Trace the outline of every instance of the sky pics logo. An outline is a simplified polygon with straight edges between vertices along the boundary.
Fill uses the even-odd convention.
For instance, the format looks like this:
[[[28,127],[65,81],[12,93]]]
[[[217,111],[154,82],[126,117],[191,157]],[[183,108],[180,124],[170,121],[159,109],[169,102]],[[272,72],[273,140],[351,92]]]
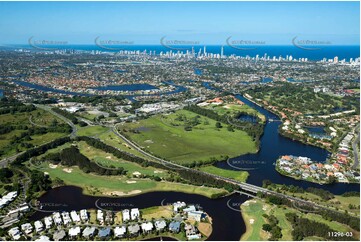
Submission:
[[[119,40],[103,39],[99,36],[94,39],[94,41],[95,45],[100,48],[104,50],[112,51],[116,51],[125,50],[125,47],[129,46],[134,45],[135,41]]]
[[[190,40],[171,39],[167,38],[167,36],[163,36],[160,40],[160,43],[162,46],[171,50],[181,51],[186,50],[190,50],[193,46],[200,45],[200,41]]]
[[[60,46],[65,47],[63,46],[69,45],[68,41],[60,40],[52,40],[38,39],[33,36],[28,39],[28,44],[32,47],[39,50],[50,51],[59,49]]]
[[[229,36],[226,40],[226,44],[230,47],[235,49],[244,51],[245,50],[255,50],[259,48],[259,46],[265,45],[266,43],[265,41],[257,40],[248,40],[238,39],[234,39],[233,36]]]
[[[331,45],[332,43],[330,41],[320,40],[298,39],[298,36],[295,36],[292,40],[292,44],[296,47],[305,50],[310,51],[314,51],[323,49],[325,45]]]

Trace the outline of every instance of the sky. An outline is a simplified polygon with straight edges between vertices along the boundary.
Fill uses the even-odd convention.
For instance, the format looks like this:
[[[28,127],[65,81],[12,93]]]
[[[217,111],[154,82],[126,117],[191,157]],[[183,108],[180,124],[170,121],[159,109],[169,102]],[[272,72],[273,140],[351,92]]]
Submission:
[[[0,44],[26,44],[32,36],[32,41],[39,40],[68,42],[66,44],[94,44],[95,38],[99,41],[131,42],[135,44],[158,44],[162,41],[189,41],[201,44],[224,44],[229,36],[233,40],[256,41],[271,45],[290,45],[293,38],[315,41],[327,41],[335,45],[359,45],[360,25],[360,7],[359,2],[0,2]]]

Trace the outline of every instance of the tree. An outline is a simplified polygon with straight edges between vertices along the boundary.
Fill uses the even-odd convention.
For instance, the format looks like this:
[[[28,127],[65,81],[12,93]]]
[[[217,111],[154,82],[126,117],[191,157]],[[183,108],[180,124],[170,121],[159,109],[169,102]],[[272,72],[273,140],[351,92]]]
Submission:
[[[216,122],[216,126],[215,124],[216,128],[218,128],[218,129],[222,128],[222,126],[220,122]]]

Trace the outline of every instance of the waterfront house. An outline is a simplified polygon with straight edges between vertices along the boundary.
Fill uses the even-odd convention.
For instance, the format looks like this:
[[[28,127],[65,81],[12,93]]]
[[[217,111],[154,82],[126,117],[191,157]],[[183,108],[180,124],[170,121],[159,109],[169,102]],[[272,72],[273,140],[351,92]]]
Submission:
[[[116,227],[114,229],[114,236],[120,238],[121,238],[125,237],[126,233],[126,226],[122,225],[124,226]]]
[[[61,216],[59,212],[55,212],[53,215],[53,219],[55,224],[57,225],[61,225],[62,223],[62,221]]]
[[[182,208],[186,206],[186,203],[184,202],[176,201],[178,202],[173,203],[173,208],[175,213],[176,212],[177,213],[178,212],[180,208]]]
[[[111,211],[107,211],[105,217],[105,223],[111,224],[113,221],[113,213]]]
[[[151,232],[153,228],[153,224],[150,222],[145,222],[141,224],[141,227],[143,231],[143,233],[149,233]]]
[[[156,220],[154,224],[157,231],[163,231],[166,226],[167,226],[165,220],[163,219],[159,219],[161,220]]]
[[[83,222],[84,222],[88,221],[88,217],[87,210],[85,209],[81,210],[80,211],[80,217]]]
[[[88,239],[94,236],[96,228],[94,227],[87,227],[83,230],[82,235],[83,237]]]
[[[11,236],[13,240],[19,240],[21,236],[22,235],[20,229],[19,231],[19,227],[15,227],[11,228],[8,232],[9,236]]]
[[[196,211],[196,209],[194,205],[191,205],[183,209],[183,212],[187,213],[191,211]]]
[[[107,228],[103,228],[99,229],[98,233],[98,237],[101,239],[105,239],[106,237],[110,236],[111,230],[109,227],[105,227]]]
[[[62,215],[64,225],[67,225],[71,223],[72,221],[68,212],[64,212],[60,215]]]
[[[134,225],[130,225],[128,226],[128,230],[130,234],[130,235],[134,236],[139,234],[140,228],[141,227],[137,224],[132,224]]]
[[[38,233],[42,231],[44,227],[43,228],[43,223],[42,222],[38,220],[39,221],[35,221],[34,225],[36,233],[37,232]]]
[[[97,221],[101,223],[101,225],[104,221],[104,216],[103,211],[98,209],[97,212]]]
[[[132,208],[130,214],[131,212],[131,220],[135,220],[139,218],[140,217],[140,213],[138,208]]]
[[[186,224],[185,226],[186,236],[188,240],[199,239],[201,238],[201,234],[198,231],[196,227],[190,224]]]
[[[79,235],[81,231],[81,230],[79,226],[71,228],[70,228],[68,232],[69,236],[73,238]]]
[[[21,230],[26,234],[30,234],[33,230],[33,228],[31,224],[30,223],[26,223],[21,225]]]
[[[122,216],[123,222],[129,221],[130,219],[130,213],[128,209],[124,209],[123,211],[122,209]]]
[[[61,241],[65,238],[66,234],[64,230],[62,230],[58,231],[60,230],[56,231],[53,233],[53,240],[56,241]]]
[[[201,211],[191,211],[187,213],[188,219],[193,219],[199,222],[200,222],[203,217],[204,219],[204,215],[206,215]]]
[[[172,221],[169,225],[169,231],[173,233],[179,233],[180,229],[180,222],[178,221]]]
[[[52,220],[51,216],[47,217],[45,217],[44,220],[46,230],[47,229],[51,228],[51,227],[53,223],[53,218]]]
[[[72,218],[73,222],[77,223],[80,222],[80,218],[76,211],[71,211],[70,216],[71,214],[71,220]]]

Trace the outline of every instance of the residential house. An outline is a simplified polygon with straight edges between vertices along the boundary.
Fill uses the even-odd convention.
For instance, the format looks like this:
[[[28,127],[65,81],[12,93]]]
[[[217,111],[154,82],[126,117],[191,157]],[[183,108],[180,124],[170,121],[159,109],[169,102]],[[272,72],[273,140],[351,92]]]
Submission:
[[[124,226],[116,227],[114,229],[114,236],[120,238],[121,238],[125,237],[126,233],[126,226],[122,225]]]
[[[165,220],[163,219],[158,219],[160,220],[156,220],[154,223],[154,225],[157,231],[163,231],[166,227],[167,225]]]
[[[130,214],[131,212],[131,220],[134,220],[139,219],[140,215],[139,209],[137,208],[132,208]]]
[[[96,229],[96,227],[88,227],[90,226],[87,227],[83,230],[82,235],[83,237],[88,239],[94,236]]]
[[[101,223],[101,224],[104,223],[104,215],[102,210],[98,209],[97,212],[97,221]]]
[[[132,224],[134,225],[130,225],[128,226],[128,230],[130,234],[130,235],[134,236],[139,234],[140,228],[141,227],[137,224]]]
[[[21,229],[24,233],[28,235],[32,233],[33,229],[32,225],[30,223],[26,223],[21,225]]]
[[[84,210],[80,210],[80,217],[83,222],[89,221],[88,220],[88,214],[86,209],[82,209]]]
[[[73,222],[78,223],[80,222],[80,218],[76,211],[71,211],[70,216],[71,214],[71,220],[72,218]]]
[[[80,234],[81,230],[79,226],[75,226],[77,227],[70,228],[68,232],[69,236],[73,238],[76,237]]]
[[[145,222],[141,224],[141,227],[143,231],[143,233],[150,233],[153,229],[153,224],[150,222]]]
[[[62,230],[58,231],[60,230],[56,231],[53,233],[53,240],[56,241],[60,241],[64,240],[64,239],[66,236],[66,234],[64,230]]]
[[[169,231],[173,233],[179,233],[180,229],[180,222],[178,221],[172,221],[169,225]]]
[[[19,240],[22,234],[20,230],[19,231],[19,227],[15,227],[11,228],[8,232],[9,236],[11,236],[13,240]]]
[[[50,229],[53,223],[53,220],[51,216],[47,217],[44,218],[45,227],[46,229]]]
[[[108,227],[104,228],[99,229],[98,233],[98,237],[101,239],[104,239],[108,237],[109,235],[110,237],[111,229]]]
[[[44,228],[43,223],[42,222],[38,220],[37,222],[36,220],[34,224],[35,230],[37,233],[41,232]]]
[[[123,222],[129,221],[130,219],[130,213],[128,209],[124,209],[126,210],[122,210],[122,216]]]

